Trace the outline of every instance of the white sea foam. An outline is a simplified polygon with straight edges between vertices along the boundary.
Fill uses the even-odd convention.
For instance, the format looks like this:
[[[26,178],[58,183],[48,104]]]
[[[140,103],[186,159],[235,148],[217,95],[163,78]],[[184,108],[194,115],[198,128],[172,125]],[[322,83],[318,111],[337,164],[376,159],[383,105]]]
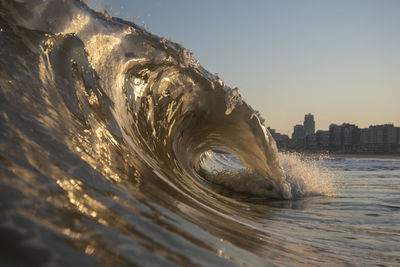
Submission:
[[[208,151],[202,154],[200,161],[200,168],[202,171],[202,176],[209,181],[226,187],[234,192],[269,198],[282,196],[272,185],[270,180],[256,172],[249,169],[240,162],[238,158],[230,154],[213,151]],[[287,199],[295,199],[313,196],[331,196],[335,191],[334,180],[335,174],[323,165],[323,161],[327,158],[325,156],[313,157],[305,156],[298,153],[287,153],[280,152],[279,156],[285,179],[283,183],[286,188],[283,197]]]
[[[314,157],[310,156],[305,156],[298,153],[281,152],[279,153],[280,161],[286,177],[286,180],[291,188],[292,198],[299,198],[311,196],[325,195],[328,196],[333,195],[335,191],[334,180],[335,174],[325,166],[324,168],[323,162],[326,158],[326,156],[322,155]]]

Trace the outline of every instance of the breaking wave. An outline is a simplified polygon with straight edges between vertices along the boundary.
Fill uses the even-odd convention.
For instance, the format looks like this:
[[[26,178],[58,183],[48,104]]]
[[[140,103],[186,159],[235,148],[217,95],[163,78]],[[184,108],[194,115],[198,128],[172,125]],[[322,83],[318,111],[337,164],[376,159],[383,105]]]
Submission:
[[[248,199],[255,197],[269,199],[295,199],[332,193],[329,172],[316,163],[306,162],[295,155],[278,153],[275,142],[264,125],[260,115],[243,100],[237,88],[232,89],[216,76],[203,69],[188,50],[177,44],[151,34],[135,24],[92,11],[80,1],[15,1],[1,0],[0,20],[0,99],[0,163],[2,214],[2,227],[13,232],[13,246],[25,252],[30,262],[67,263],[73,260],[62,256],[64,250],[82,263],[99,262],[103,264],[145,263],[150,261],[156,264],[176,263],[218,264],[225,261],[244,265],[243,257],[256,264],[263,262],[248,251],[256,242],[241,249],[240,241],[225,245],[226,253],[216,249],[232,231],[242,234],[254,231],[263,236],[242,213]],[[31,240],[43,253],[39,257],[18,240]],[[21,224],[33,225],[28,232],[21,231]],[[11,255],[11,261],[25,261]]]

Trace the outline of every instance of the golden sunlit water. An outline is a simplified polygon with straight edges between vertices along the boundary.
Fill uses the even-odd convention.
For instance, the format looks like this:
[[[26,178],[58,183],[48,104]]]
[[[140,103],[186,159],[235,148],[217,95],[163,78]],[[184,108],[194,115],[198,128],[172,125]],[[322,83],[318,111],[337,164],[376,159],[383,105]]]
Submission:
[[[215,75],[209,73],[180,45],[156,36],[132,23],[94,12],[80,1],[2,1],[0,15],[0,140],[0,265],[124,266],[234,266],[361,265],[399,265],[400,159],[313,158],[291,153],[278,152],[275,143],[258,113],[243,100],[237,88],[231,89]]]

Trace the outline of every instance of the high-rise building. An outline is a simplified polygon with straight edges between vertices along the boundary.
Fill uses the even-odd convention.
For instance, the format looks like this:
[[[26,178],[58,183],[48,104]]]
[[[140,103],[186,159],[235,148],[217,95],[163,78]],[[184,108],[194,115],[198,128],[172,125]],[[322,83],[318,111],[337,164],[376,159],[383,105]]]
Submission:
[[[299,124],[294,126],[294,130],[292,135],[292,139],[305,139],[306,135],[305,133],[305,129],[304,126]]]
[[[360,139],[361,137],[360,130],[357,126],[352,124],[344,123],[343,125],[342,123],[343,131],[343,145],[345,150],[354,150],[359,148],[360,144]]]
[[[400,127],[396,127],[397,131],[397,140],[396,144],[399,145],[400,145]]]
[[[294,126],[294,130],[292,135],[291,148],[298,149],[304,149],[306,144],[306,138],[304,126],[300,124]]]
[[[274,139],[279,149],[286,148],[288,147],[290,138],[289,137],[288,135],[278,133],[276,130],[269,127],[267,127],[268,130]]]
[[[331,124],[329,127],[330,144],[330,148],[336,150],[338,150],[342,148],[343,142],[343,129],[342,125]]]
[[[363,151],[367,151],[370,144],[370,134],[371,132],[369,128],[364,128],[366,129],[361,129],[360,135],[360,139],[361,147]]]
[[[313,115],[309,113],[310,114],[306,114],[304,118],[304,124],[305,136],[310,135],[315,133],[315,124],[314,117]]]
[[[384,127],[385,132],[385,136],[386,142],[385,143],[390,146],[393,145],[395,145],[397,140],[397,131],[393,124],[385,124]]]
[[[325,131],[319,130],[316,132],[317,140],[317,144],[320,148],[324,149],[328,149],[329,145],[329,131]]]

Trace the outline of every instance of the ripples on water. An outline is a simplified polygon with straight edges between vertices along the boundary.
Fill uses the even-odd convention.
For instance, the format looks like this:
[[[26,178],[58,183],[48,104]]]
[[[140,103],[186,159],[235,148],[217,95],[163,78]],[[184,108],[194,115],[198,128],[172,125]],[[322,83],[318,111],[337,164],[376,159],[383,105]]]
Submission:
[[[243,101],[237,89],[231,89],[218,78],[204,70],[188,51],[179,45],[153,35],[134,24],[93,12],[79,1],[20,1],[2,0],[0,4],[0,169],[0,265],[158,265],[251,266],[308,264],[325,265],[346,265],[399,264],[399,187],[400,169],[398,160],[312,159],[295,154],[278,153],[273,139],[264,126],[257,112]]]

